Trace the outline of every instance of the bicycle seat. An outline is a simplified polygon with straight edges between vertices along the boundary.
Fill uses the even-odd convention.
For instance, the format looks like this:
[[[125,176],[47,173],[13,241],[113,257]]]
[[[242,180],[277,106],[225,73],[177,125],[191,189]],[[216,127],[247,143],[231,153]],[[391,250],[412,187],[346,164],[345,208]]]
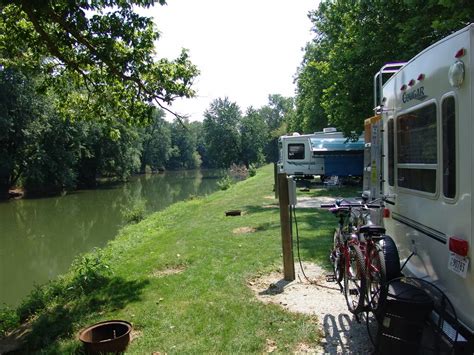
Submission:
[[[372,235],[376,235],[385,234],[385,230],[386,231],[384,227],[377,225],[370,224],[362,226],[359,228],[359,232],[362,233]]]

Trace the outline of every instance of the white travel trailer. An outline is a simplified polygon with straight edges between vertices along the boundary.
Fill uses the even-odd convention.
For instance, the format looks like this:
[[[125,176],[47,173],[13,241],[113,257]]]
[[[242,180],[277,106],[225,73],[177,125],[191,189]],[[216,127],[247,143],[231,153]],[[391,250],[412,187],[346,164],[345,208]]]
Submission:
[[[293,133],[293,135],[280,136],[278,142],[280,155],[278,165],[280,171],[285,173],[288,175],[303,178],[312,178],[316,175],[324,175],[324,162],[323,158],[313,156],[312,151],[310,138],[314,135],[310,134],[301,135],[297,133]]]
[[[324,129],[323,132],[316,132],[312,134],[301,135],[297,134],[281,136],[279,139],[279,148],[280,152],[279,165],[280,171],[292,176],[304,178],[312,178],[318,174],[323,181],[325,176],[352,177],[361,177],[363,173],[363,166],[364,144],[361,136],[356,142],[345,138],[342,132],[337,132],[335,128],[330,127]]]
[[[388,197],[388,210],[384,211],[384,224],[388,234],[394,239],[402,262],[407,262],[402,271],[405,275],[423,279],[437,286],[452,302],[458,321],[444,322],[443,330],[447,336],[452,338],[456,328],[460,334],[456,343],[468,353],[473,353],[474,315],[474,273],[471,261],[474,255],[473,238],[474,226],[473,222],[474,212],[473,198],[474,184],[474,25],[470,25],[436,43],[423,51],[406,63],[398,63],[384,66],[374,79],[376,113],[382,116],[382,141],[383,150],[381,171],[372,170],[372,177],[379,177],[374,190]],[[385,73],[393,74],[384,84]]]

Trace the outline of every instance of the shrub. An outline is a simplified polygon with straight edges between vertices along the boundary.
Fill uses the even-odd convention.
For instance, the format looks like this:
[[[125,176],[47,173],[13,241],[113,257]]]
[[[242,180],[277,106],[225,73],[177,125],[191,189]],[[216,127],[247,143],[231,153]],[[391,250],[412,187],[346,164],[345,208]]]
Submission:
[[[19,318],[16,312],[12,309],[6,305],[1,305],[0,303],[0,336],[4,335],[9,331],[13,329],[19,325]]]
[[[251,164],[248,171],[249,172],[249,176],[252,177],[256,175],[257,173],[257,167],[255,165]]]
[[[225,175],[224,177],[217,182],[218,187],[222,190],[226,190],[230,188],[233,183],[233,179],[228,175]]]
[[[20,322],[24,322],[33,315],[47,307],[48,295],[46,290],[46,286],[41,286],[35,285],[35,286],[28,296],[25,298],[17,309],[17,314]]]
[[[126,223],[137,223],[144,219],[146,215],[146,202],[147,201],[141,200],[137,202],[131,207],[129,208],[123,208],[122,211],[122,215]]]
[[[92,252],[84,255],[75,259],[72,264],[73,276],[72,284],[69,288],[81,292],[85,292],[100,287],[107,278],[110,273],[109,267],[103,260],[103,252],[97,248]]]

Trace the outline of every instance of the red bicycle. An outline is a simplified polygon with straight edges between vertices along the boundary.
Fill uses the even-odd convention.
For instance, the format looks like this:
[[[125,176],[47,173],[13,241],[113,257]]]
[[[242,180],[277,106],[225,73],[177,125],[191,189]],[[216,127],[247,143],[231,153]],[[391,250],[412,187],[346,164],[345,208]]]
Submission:
[[[339,219],[338,226],[334,234],[333,245],[330,256],[334,271],[334,279],[340,286],[345,296],[349,311],[355,314],[368,310],[376,310],[384,296],[384,285],[387,281],[387,270],[385,256],[385,245],[387,238],[384,227],[370,223],[370,210],[382,208],[382,204],[373,203],[368,204],[361,200],[337,200],[334,204],[324,204],[320,206],[328,209]]]

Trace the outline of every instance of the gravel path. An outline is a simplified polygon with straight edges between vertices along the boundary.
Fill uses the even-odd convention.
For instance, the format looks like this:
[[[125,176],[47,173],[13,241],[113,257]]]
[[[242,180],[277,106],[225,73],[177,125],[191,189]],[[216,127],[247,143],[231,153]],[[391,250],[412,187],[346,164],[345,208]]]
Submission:
[[[249,283],[256,294],[257,298],[264,302],[277,304],[292,312],[298,312],[317,317],[323,336],[322,343],[316,347],[296,352],[302,352],[320,354],[369,354],[374,350],[369,338],[365,322],[358,323],[354,316],[348,311],[344,296],[340,291],[337,283],[325,281],[327,272],[317,265],[303,262],[304,272],[311,282],[307,281],[302,272],[299,263],[295,264],[296,281],[290,282],[284,281],[282,272],[265,275]]]
[[[298,196],[297,201],[296,207],[299,208],[318,208],[322,205],[320,204],[325,204],[334,203],[336,199],[335,197],[325,197],[327,196],[314,197]]]

